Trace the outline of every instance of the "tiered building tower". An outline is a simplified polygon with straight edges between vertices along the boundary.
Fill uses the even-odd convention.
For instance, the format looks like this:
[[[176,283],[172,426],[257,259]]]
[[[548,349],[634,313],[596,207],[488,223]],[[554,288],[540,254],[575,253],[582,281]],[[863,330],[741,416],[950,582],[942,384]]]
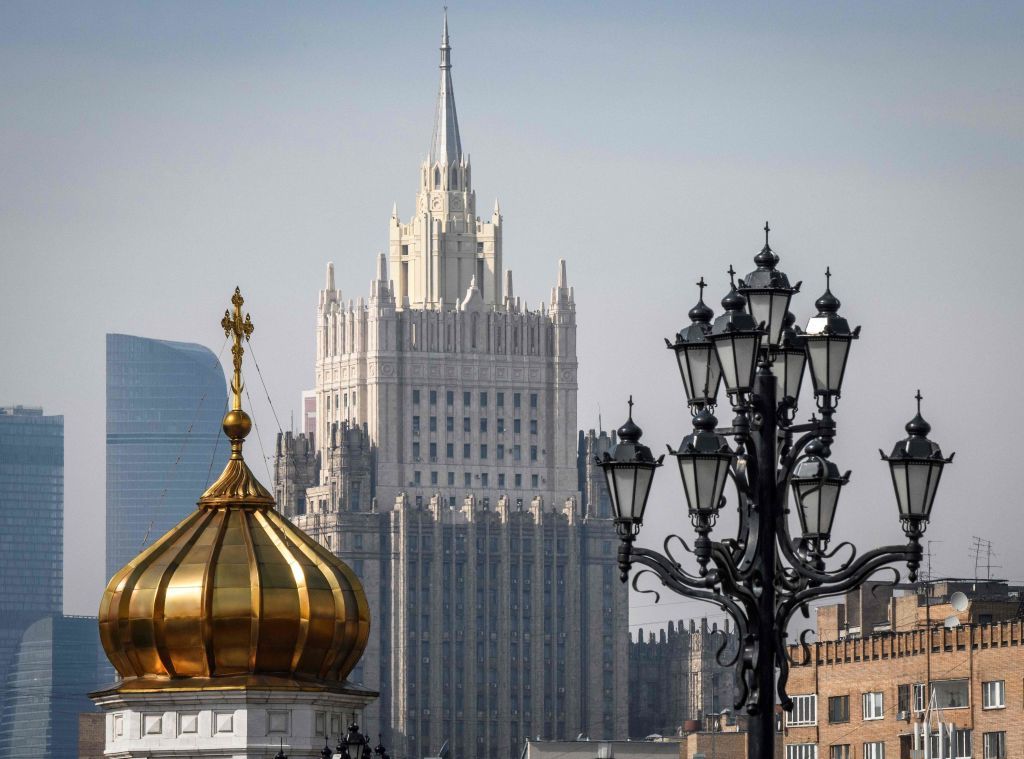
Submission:
[[[594,479],[593,465],[577,456],[608,441],[577,439],[576,301],[562,260],[548,300],[531,309],[513,291],[512,273],[502,269],[503,218],[497,201],[488,221],[478,216],[469,155],[463,152],[451,78],[451,51],[446,20],[442,37],[439,92],[431,148],[420,169],[415,213],[407,222],[391,211],[388,255],[379,254],[368,300],[344,301],[331,263],[317,305],[315,434],[278,438],[275,479],[277,500],[294,522],[355,567],[381,620],[353,677],[383,694],[367,720],[392,728],[385,739],[398,756],[430,756],[447,743],[454,757],[518,757],[525,738],[626,737],[627,592],[616,578],[614,530],[606,507],[586,508],[582,496]]]

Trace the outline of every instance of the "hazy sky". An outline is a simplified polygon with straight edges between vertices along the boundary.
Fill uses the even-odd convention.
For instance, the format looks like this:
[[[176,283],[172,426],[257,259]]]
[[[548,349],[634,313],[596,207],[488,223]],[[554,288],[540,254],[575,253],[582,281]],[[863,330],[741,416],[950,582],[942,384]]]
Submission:
[[[769,218],[782,269],[805,286],[793,309],[805,324],[830,264],[843,314],[864,330],[853,350],[840,412],[835,461],[854,475],[842,498],[834,534],[870,545],[902,539],[886,468],[877,455],[902,435],[919,386],[935,440],[958,457],[943,481],[930,530],[936,574],[973,574],[971,535],[992,539],[1003,576],[1023,578],[1019,443],[1010,436],[1021,427],[1022,205],[1024,198],[1024,4],[509,3],[450,5],[455,87],[464,147],[472,156],[479,207],[485,211],[499,195],[505,219],[504,263],[515,271],[516,291],[535,307],[554,283],[557,258],[565,257],[578,304],[581,426],[619,425],[629,392],[651,447],[676,446],[688,427],[678,372],[661,339],[681,327],[703,274],[718,312],[729,264],[748,272]],[[345,298],[367,295],[376,251],[385,248],[392,201],[404,219],[411,215],[419,163],[429,147],[437,80],[440,4],[6,3],[0,7],[0,403],[36,404],[66,416],[66,611],[93,614],[103,586],[104,455],[104,333],[114,331],[221,346],[219,319],[236,284],[241,285],[256,326],[254,346],[283,425],[313,379],[315,296],[331,259]],[[669,528],[690,535],[674,468],[664,467],[657,480],[643,540],[655,545]],[[641,595],[632,623],[697,615],[694,603],[655,607]],[[269,408],[258,402],[254,412],[265,441],[277,430]]]

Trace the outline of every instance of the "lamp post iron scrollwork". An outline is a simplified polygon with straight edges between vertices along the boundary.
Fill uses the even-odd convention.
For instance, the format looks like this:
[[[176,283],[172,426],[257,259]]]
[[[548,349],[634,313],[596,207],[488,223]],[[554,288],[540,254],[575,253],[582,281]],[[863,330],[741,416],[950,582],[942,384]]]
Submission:
[[[724,312],[716,320],[703,299],[704,280],[699,281],[700,298],[689,314],[691,321],[666,345],[675,352],[694,428],[670,454],[677,460],[691,522],[697,535],[691,549],[679,536],[669,535],[661,552],[635,545],[655,472],[662,464],[641,441],[642,431],[633,420],[633,403],[614,450],[601,458],[620,540],[618,560],[623,582],[635,564],[644,569],[634,574],[633,585],[648,571],[673,592],[717,605],[733,619],[740,643],[734,657],[719,663],[735,667],[737,707],[749,715],[748,759],[773,759],[776,692],[784,710],[793,708],[786,686],[791,662],[785,630],[796,611],[809,617],[809,602],[859,587],[882,570],[900,576],[893,563],[906,562],[912,583],[923,558],[920,540],[927,526],[942,470],[950,461],[928,437],[931,427],[921,416],[919,391],[917,413],[890,455],[881,454],[889,465],[907,544],[880,547],[858,556],[855,546],[845,541],[830,550],[831,531],[841,492],[849,479],[830,459],[836,432],[835,416],[851,346],[860,336],[839,313],[840,302],[831,291],[831,270],[826,270],[826,291],[816,302],[817,313],[801,331],[788,307],[798,290],[777,267],[779,259],[769,244],[766,222],[764,247],[754,259],[757,269],[738,282],[730,266],[730,290],[722,301]],[[739,524],[736,538],[712,541],[711,534],[726,500],[724,494],[730,478],[736,487]],[[808,364],[818,412],[805,424],[794,424],[803,373]],[[719,385],[724,383],[734,416],[729,427],[719,428],[715,413]],[[695,557],[697,572],[687,571],[673,553],[674,542]],[[787,493],[792,492],[802,534],[791,535]],[[803,633],[799,641],[805,657],[810,653]]]

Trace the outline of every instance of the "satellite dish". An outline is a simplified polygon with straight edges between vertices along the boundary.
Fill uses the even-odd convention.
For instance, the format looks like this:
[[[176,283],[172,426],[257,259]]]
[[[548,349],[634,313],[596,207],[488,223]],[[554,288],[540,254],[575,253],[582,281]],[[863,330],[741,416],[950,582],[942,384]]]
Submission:
[[[967,610],[969,603],[969,599],[963,592],[957,591],[950,595],[950,603],[953,609],[958,612],[962,612]]]
[[[944,627],[949,628],[954,628],[960,626],[959,618],[955,615],[951,615],[946,617],[944,621]]]

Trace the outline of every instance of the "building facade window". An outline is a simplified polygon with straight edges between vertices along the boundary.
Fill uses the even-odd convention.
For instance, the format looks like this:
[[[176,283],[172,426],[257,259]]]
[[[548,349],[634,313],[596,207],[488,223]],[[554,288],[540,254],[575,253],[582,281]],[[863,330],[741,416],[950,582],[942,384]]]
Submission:
[[[850,744],[838,744],[830,746],[829,759],[851,759],[851,748]]]
[[[913,710],[919,712],[924,711],[926,707],[926,691],[925,684],[921,683],[915,683],[913,686]]]
[[[813,694],[806,695],[795,695],[792,697],[793,701],[793,710],[787,714],[786,720],[787,724],[792,726],[815,725],[817,720],[816,717],[817,695]]]
[[[850,715],[849,710],[849,695],[843,695],[841,696],[832,696],[828,698],[828,718],[830,723],[844,723],[849,722]]]
[[[885,755],[885,743],[881,741],[875,742],[867,742],[863,744],[863,755],[862,759],[884,759]]]
[[[901,684],[897,686],[897,713],[900,714],[906,713],[910,711],[911,688],[910,684]]]
[[[953,741],[954,755],[954,759],[969,759],[972,755],[972,729],[954,729]]]
[[[984,759],[1006,759],[1006,735],[1005,731],[1000,731],[996,732],[988,732],[983,734],[983,745]]]
[[[969,704],[969,681],[965,679],[937,681],[931,683],[935,701],[932,706],[936,708],[966,708]]]
[[[982,682],[983,708],[987,709],[1000,708],[1005,708],[1005,681],[1001,680],[997,681]]]
[[[883,692],[868,692],[863,694],[862,699],[862,714],[864,720],[871,720],[882,719],[884,714],[883,699]]]
[[[813,743],[802,743],[800,744],[790,744],[786,746],[786,759],[817,759],[817,745]]]
[[[420,389],[412,389],[412,401],[414,405],[418,405],[420,402]]]

